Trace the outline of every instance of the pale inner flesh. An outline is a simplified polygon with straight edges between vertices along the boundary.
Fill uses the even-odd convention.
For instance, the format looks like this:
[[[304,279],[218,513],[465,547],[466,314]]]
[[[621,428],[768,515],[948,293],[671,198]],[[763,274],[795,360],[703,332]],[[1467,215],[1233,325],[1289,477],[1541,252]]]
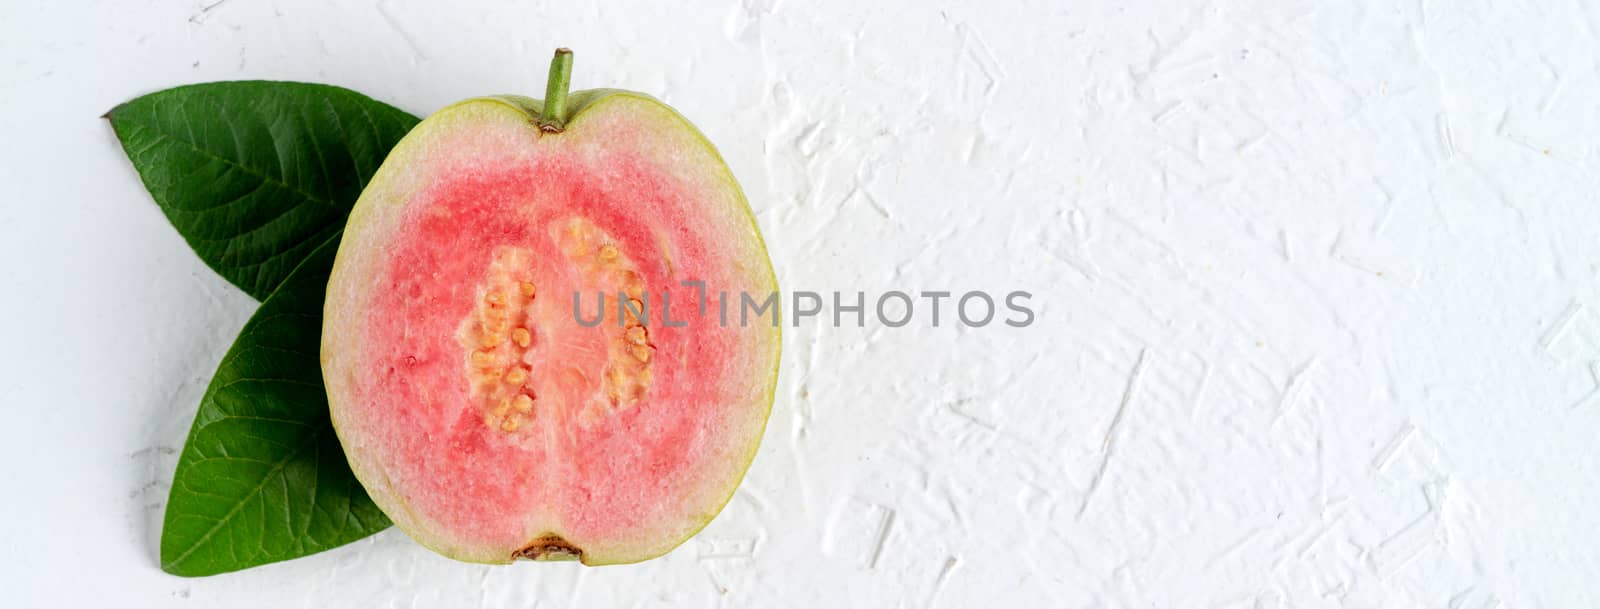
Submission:
[[[651,359],[655,351],[642,315],[646,310],[643,278],[621,244],[589,220],[576,217],[550,225],[551,238],[562,255],[587,284],[603,288],[598,293],[628,299],[621,324],[600,323],[593,330],[571,323],[545,323],[533,274],[532,251],[526,247],[497,246],[477,291],[477,306],[462,320],[456,337],[463,350],[464,375],[471,388],[469,397],[482,416],[484,426],[510,434],[529,429],[528,422],[553,414],[547,410],[554,403],[577,409],[575,422],[590,426],[617,409],[635,406],[643,399],[652,381]],[[542,347],[584,345],[583,353],[593,353],[596,339],[604,345],[604,362],[572,357],[569,349],[558,354]],[[540,401],[541,394],[559,395],[562,399]]]

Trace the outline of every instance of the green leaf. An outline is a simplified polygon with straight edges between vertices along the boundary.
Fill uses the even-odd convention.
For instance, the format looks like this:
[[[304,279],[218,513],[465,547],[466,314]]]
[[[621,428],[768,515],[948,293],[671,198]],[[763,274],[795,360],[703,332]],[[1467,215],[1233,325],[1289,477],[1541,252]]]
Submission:
[[[258,300],[265,298],[311,250],[339,231],[352,206],[391,148],[419,121],[414,116],[350,90],[327,85],[266,81],[237,81],[184,86],[145,95],[114,108],[106,115],[144,184],[173,225],[208,266]]]
[[[175,473],[160,544],[162,569],[183,576],[211,575],[307,555],[357,540],[390,525],[353,475],[332,427],[320,366],[320,335],[323,300],[338,241],[337,234],[323,242],[260,306],[222,361],[203,398]]]

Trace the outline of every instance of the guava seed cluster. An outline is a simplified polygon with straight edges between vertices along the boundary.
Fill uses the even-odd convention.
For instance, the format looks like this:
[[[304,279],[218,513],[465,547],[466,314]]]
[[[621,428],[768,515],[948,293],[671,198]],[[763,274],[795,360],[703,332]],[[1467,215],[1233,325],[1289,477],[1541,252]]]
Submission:
[[[643,311],[644,283],[637,265],[622,249],[618,242],[592,222],[584,218],[576,217],[552,226],[552,236],[563,254],[589,284],[599,286],[602,290],[627,295],[634,311]],[[638,317],[626,316],[622,328],[607,323],[596,329],[605,334],[608,359],[603,376],[603,399],[595,401],[579,420],[590,420],[610,410],[635,404],[642,398],[652,379],[651,361],[656,348],[650,340],[648,329]]]
[[[508,433],[519,431],[539,415],[534,369],[551,370],[552,366],[540,366],[535,342],[540,333],[537,311],[537,287],[528,274],[534,254],[529,249],[505,246],[496,249],[478,293],[477,307],[462,321],[457,339],[464,351],[472,401],[477,405],[485,425]],[[602,334],[608,355],[603,370],[591,371],[569,367],[559,369],[561,381],[583,386],[597,383],[596,392],[582,405],[578,420],[590,422],[620,408],[633,406],[643,397],[652,379],[651,361],[656,348],[642,319],[629,316],[620,328],[610,324],[593,330]],[[615,240],[588,220],[577,218],[553,226],[552,235],[563,256],[585,282],[627,295],[634,310],[643,311],[644,284],[636,264],[624,253]]]
[[[521,273],[530,266],[531,252],[524,248],[503,247],[496,249],[474,311],[464,320],[457,337],[465,352],[471,399],[478,406],[485,425],[507,432],[515,432],[534,416],[536,395],[531,383],[532,348],[536,330],[532,322],[537,291],[536,285]]]

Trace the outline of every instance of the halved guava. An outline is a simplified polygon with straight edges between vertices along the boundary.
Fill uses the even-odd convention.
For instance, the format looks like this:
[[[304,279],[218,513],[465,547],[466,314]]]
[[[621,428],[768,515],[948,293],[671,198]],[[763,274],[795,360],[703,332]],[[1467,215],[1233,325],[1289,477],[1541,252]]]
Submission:
[[[565,93],[570,56],[558,52],[546,101],[514,96],[473,98],[444,108],[422,122],[396,146],[359,197],[343,235],[325,300],[322,364],[334,425],[356,476],[398,527],[422,544],[451,558],[491,564],[530,559],[577,559],[590,565],[635,562],[664,554],[705,526],[730,498],[756,452],[773,399],[781,336],[776,323],[723,323],[718,315],[720,292],[736,307],[740,293],[761,299],[778,289],[761,236],[740,188],[713,146],[679,113],[647,95],[615,89]]]

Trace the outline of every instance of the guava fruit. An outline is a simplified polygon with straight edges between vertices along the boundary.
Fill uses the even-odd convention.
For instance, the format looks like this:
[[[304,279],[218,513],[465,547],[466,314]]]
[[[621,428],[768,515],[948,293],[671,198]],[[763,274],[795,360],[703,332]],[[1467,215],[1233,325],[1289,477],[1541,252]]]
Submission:
[[[723,323],[718,299],[776,293],[776,281],[760,233],[740,187],[713,146],[675,110],[644,94],[619,90],[567,91],[572,55],[558,49],[545,100],[508,95],[464,100],[430,115],[399,142],[363,190],[344,230],[326,295],[321,355],[332,420],[354,473],[381,509],[411,538],[448,557],[487,564],[529,559],[575,559],[590,565],[636,562],[665,554],[705,526],[731,497],[758,448],[775,390],[780,341],[778,323]]]

